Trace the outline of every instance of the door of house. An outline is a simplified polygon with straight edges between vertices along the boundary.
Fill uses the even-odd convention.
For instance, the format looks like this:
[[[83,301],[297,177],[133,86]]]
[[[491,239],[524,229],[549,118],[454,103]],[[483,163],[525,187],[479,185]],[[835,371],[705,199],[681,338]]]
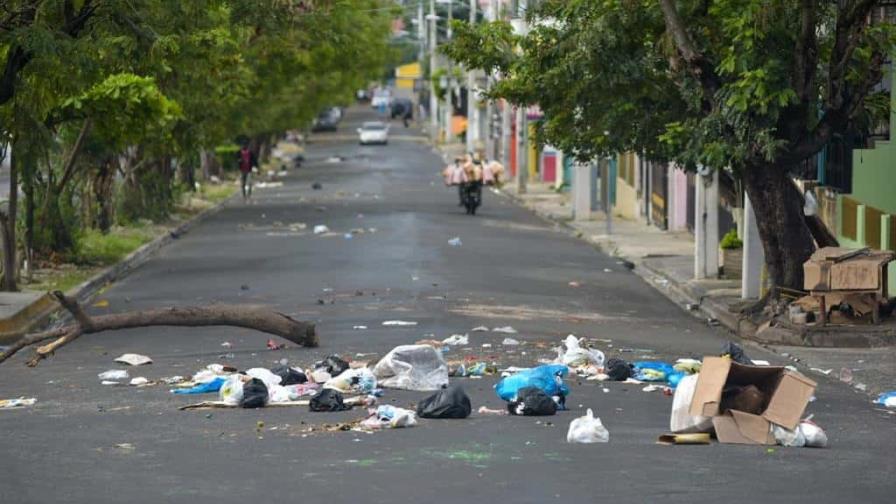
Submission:
[[[651,219],[654,224],[661,229],[668,229],[668,169],[666,163],[660,163],[650,162],[651,192]]]

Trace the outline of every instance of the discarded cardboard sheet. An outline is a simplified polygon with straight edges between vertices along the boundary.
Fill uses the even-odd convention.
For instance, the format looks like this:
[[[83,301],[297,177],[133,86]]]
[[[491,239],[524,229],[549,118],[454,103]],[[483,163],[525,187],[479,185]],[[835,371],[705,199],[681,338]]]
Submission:
[[[804,265],[804,289],[811,291],[848,290],[872,290],[881,288],[881,271],[883,266],[892,261],[896,255],[890,251],[868,250],[857,250],[832,247],[826,247],[816,251]]]
[[[806,407],[818,384],[799,373],[779,366],[763,366],[741,365],[726,358],[706,356],[704,360],[690,407],[690,415],[695,416],[712,416],[718,439],[724,443],[766,444],[775,440],[770,436],[770,424],[774,423],[791,430],[797,426]],[[760,415],[753,415],[736,410],[720,411],[722,395],[725,386],[739,386],[754,385],[768,398]]]

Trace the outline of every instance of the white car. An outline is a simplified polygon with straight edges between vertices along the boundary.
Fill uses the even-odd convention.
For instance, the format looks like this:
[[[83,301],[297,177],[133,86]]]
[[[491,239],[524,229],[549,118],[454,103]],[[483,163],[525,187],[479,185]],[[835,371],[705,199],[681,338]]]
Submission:
[[[378,121],[371,122],[366,122],[362,124],[362,127],[357,130],[359,134],[359,140],[361,145],[374,144],[381,144],[386,145],[388,142],[388,131],[389,127],[385,123]]]

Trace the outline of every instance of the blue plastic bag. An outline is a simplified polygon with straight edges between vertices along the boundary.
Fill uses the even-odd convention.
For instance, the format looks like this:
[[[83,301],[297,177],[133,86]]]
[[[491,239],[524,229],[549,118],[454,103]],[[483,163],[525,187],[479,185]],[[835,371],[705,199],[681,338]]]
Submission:
[[[671,374],[675,372],[672,365],[668,363],[660,361],[638,361],[633,364],[635,371],[635,379],[642,381],[655,382],[661,382],[666,381]]]
[[[549,364],[522,371],[513,375],[501,379],[495,386],[496,393],[502,400],[509,401],[516,397],[518,390],[525,387],[536,387],[544,391],[547,395],[564,397],[569,394],[569,387],[562,381],[568,372],[568,366],[561,364]]]
[[[896,407],[896,391],[888,391],[880,394],[878,398],[873,403],[881,405],[888,407]]]
[[[687,372],[675,370],[671,374],[667,375],[667,379],[668,385],[672,388],[676,388],[683,377],[690,375]]]
[[[223,385],[227,380],[223,377],[218,377],[209,382],[203,383],[187,389],[174,389],[170,391],[175,394],[196,394],[216,392],[220,390]]]

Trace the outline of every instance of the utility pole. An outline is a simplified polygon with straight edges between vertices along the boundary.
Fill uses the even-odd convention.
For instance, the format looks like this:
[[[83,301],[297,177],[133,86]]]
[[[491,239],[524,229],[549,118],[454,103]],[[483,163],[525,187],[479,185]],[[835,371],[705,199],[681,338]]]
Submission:
[[[452,123],[453,113],[453,107],[452,100],[454,88],[453,83],[453,70],[451,62],[449,60],[446,65],[447,70],[446,75],[446,87],[444,116],[445,126],[445,144],[450,143],[453,139]],[[451,26],[453,18],[453,0],[447,2],[448,7],[446,29],[446,40],[450,43],[453,34]]]
[[[422,63],[424,62],[425,54],[426,36],[425,38],[426,28],[424,18],[424,6],[421,0],[417,5],[417,36],[419,44],[418,57],[418,61]]]
[[[467,152],[473,152],[475,148],[475,144],[479,134],[479,127],[478,108],[474,100],[475,69],[467,69],[467,117],[466,148]],[[472,26],[476,21],[476,0],[469,0],[469,21]]]
[[[430,133],[432,142],[435,146],[438,140],[439,127],[438,100],[436,93],[435,84],[433,84],[433,78],[436,73],[436,53],[437,35],[435,7],[435,0],[430,0],[429,5],[429,36],[430,40],[429,45],[430,81],[429,90],[430,88]]]

